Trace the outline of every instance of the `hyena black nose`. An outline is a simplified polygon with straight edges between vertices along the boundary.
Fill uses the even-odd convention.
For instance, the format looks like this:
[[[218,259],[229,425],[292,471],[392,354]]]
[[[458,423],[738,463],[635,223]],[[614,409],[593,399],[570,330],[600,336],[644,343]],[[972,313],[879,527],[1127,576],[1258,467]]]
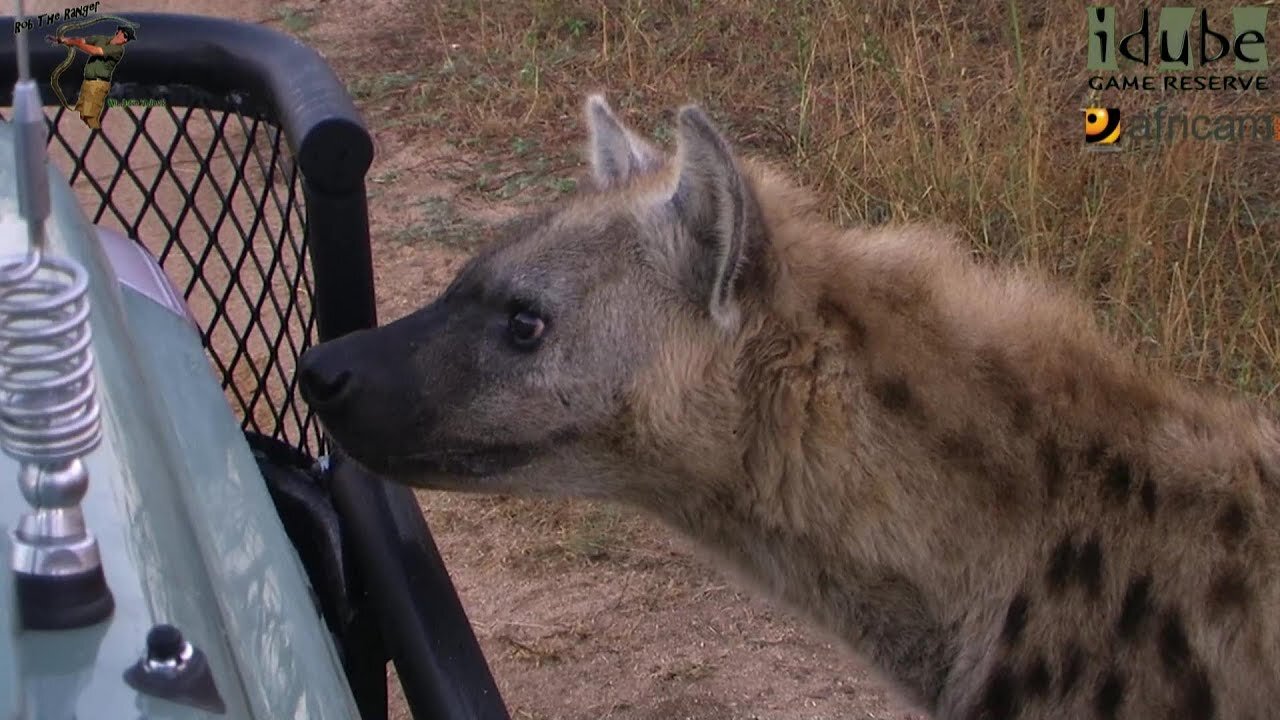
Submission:
[[[341,405],[350,395],[354,384],[352,371],[338,358],[332,357],[333,353],[326,353],[324,347],[318,346],[305,351],[299,361],[299,385],[303,399],[314,409],[331,408]]]

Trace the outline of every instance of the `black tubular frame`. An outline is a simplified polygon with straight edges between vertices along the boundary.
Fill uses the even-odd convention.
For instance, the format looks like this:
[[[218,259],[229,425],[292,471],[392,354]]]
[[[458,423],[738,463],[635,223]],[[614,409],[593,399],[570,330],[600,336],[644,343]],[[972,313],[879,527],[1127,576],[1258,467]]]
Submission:
[[[294,38],[257,25],[205,16],[116,12],[139,25],[137,41],[131,42],[114,76],[110,98],[165,101],[169,106],[212,109],[273,128],[282,135],[293,162],[289,187],[299,178],[304,206],[302,244],[311,266],[311,298],[301,347],[276,348],[299,354],[310,344],[377,325],[365,184],[373,153],[373,142],[348,92],[319,54]],[[394,662],[412,714],[423,720],[507,720],[509,715],[412,491],[372,476],[340,456],[331,458],[329,491],[341,525],[342,541],[360,584],[348,593],[367,605],[357,647],[344,648],[345,657],[363,659],[364,667],[347,670],[365,720],[386,712],[385,662]],[[43,42],[54,26],[30,30],[33,73],[47,105],[58,105],[49,83],[52,71],[63,59],[66,49]],[[0,108],[10,108],[16,69],[13,17],[0,17]],[[265,430],[303,452],[323,452],[324,439],[311,448],[305,423],[294,437],[283,437],[280,426]],[[77,96],[80,76],[78,62],[59,81],[69,101]],[[51,143],[65,111],[59,106],[51,123]],[[120,162],[124,163],[146,126],[142,122]],[[246,429],[259,424],[239,408]],[[108,205],[111,189],[94,186]],[[81,123],[78,117],[67,111],[67,122]],[[224,385],[235,380],[224,367]]]

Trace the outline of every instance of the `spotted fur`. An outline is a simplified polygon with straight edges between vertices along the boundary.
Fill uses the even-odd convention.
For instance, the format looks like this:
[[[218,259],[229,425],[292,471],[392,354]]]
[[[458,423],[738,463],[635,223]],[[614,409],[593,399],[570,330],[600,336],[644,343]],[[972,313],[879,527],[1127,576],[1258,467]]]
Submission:
[[[652,513],[697,542],[720,564],[839,637],[934,717],[946,720],[1143,719],[1228,720],[1271,717],[1280,706],[1280,428],[1259,405],[1150,370],[1097,327],[1085,303],[1037,273],[976,263],[950,233],[918,224],[845,229],[826,221],[811,196],[759,162],[736,157],[704,112],[688,107],[678,115],[678,152],[666,155],[639,140],[598,97],[589,102],[594,182],[565,204],[522,219],[466,267],[437,302],[384,328],[329,342],[303,357],[303,391],[341,445],[359,461],[400,482],[461,491],[603,498]],[[505,315],[519,311],[545,318],[546,336],[535,349],[513,347],[505,335]]]

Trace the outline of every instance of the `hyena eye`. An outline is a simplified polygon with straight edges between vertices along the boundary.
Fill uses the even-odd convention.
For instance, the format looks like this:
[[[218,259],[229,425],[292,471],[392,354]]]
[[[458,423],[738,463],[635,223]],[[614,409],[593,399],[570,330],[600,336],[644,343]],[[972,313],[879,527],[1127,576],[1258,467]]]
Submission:
[[[531,349],[537,346],[545,332],[546,322],[534,312],[526,310],[521,310],[511,313],[509,320],[508,329],[512,342],[518,347],[525,349]]]

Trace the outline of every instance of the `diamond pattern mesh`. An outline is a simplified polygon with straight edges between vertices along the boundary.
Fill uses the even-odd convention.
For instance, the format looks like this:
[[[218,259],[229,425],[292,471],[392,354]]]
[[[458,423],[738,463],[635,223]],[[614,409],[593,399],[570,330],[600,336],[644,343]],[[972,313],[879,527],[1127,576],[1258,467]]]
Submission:
[[[286,442],[314,457],[325,449],[318,426],[298,395],[294,374],[297,359],[315,338],[312,283],[303,232],[306,216],[300,179],[281,128],[255,114],[224,110],[195,100],[190,106],[114,106],[105,111],[99,132],[91,132],[75,112],[49,107],[51,161],[67,177],[91,222],[120,230],[148,248],[184,297],[201,327],[203,343],[233,409],[240,415],[243,427]]]

